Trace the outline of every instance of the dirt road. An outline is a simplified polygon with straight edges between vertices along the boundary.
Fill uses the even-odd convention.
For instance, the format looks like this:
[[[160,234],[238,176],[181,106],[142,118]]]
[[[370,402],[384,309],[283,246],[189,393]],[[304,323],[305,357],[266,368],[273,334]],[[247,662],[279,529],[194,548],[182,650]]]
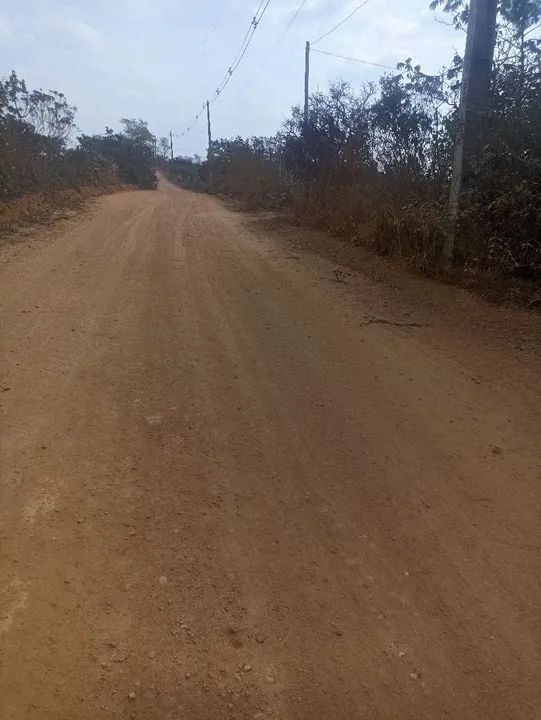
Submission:
[[[0,296],[2,304],[0,546],[0,720],[190,719],[361,720],[532,720],[539,717],[539,564],[540,396],[538,359],[493,333],[471,332],[480,314],[521,322],[521,313],[487,308],[474,298],[442,307],[427,281],[417,303],[407,302],[398,292],[308,253],[295,255],[280,239],[251,227],[217,200],[163,185],[158,192],[128,192],[102,198],[86,214],[68,221],[55,232],[5,249],[0,256]],[[472,326],[457,330],[455,318],[469,316]],[[464,291],[446,290],[446,297],[464,297]]]

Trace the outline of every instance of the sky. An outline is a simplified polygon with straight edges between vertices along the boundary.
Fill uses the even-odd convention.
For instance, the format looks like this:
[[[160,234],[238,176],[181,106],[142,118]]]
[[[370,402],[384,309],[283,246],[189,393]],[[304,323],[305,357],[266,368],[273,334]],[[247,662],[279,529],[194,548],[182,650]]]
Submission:
[[[0,67],[4,76],[14,69],[30,88],[62,90],[71,104],[77,105],[77,126],[85,133],[102,132],[106,125],[118,129],[120,117],[144,118],[158,138],[173,132],[176,155],[204,154],[207,141],[206,119],[203,115],[190,132],[182,135],[203,103],[214,92],[235,57],[260,0],[24,0],[4,0],[0,6]],[[303,103],[305,41],[314,41],[353,11],[361,0],[307,0],[293,25],[284,36],[284,31],[302,0],[271,0],[247,52],[225,91],[212,106],[213,137],[273,135],[288,116],[291,106]],[[446,18],[429,10],[429,0],[371,0],[347,22],[313,48],[394,67],[396,63],[410,57],[430,75],[451,61],[454,50],[463,51],[465,35],[440,21]],[[311,58],[311,90],[324,89],[333,81],[343,78],[356,87],[369,80],[376,81],[385,70],[313,52]]]

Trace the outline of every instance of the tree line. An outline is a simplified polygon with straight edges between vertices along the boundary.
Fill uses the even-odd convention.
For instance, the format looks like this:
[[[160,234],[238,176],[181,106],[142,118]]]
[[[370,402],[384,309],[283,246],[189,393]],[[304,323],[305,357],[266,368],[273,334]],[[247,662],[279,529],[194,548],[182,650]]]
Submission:
[[[103,134],[81,135],[72,143],[72,137],[77,128],[75,122],[76,110],[60,91],[29,90],[24,82],[13,70],[8,77],[0,80],[0,200],[9,200],[31,192],[41,192],[81,186],[124,182],[143,188],[155,187],[155,139],[145,121],[125,118],[120,121],[122,129],[119,133],[107,127]]]
[[[293,107],[291,115],[274,137],[227,138],[212,143],[207,161],[174,160],[169,169],[175,179],[192,187],[207,188],[211,177],[213,191],[236,196],[251,207],[283,205],[292,210],[299,219],[339,233],[382,254],[397,254],[422,271],[433,272],[441,267],[457,120],[463,58],[456,54],[447,66],[433,76],[408,59],[398,65],[396,71],[384,74],[377,83],[367,83],[355,88],[344,82],[334,82],[327,91],[311,94],[307,125],[300,107]],[[541,274],[541,44],[534,31],[541,18],[541,5],[538,0],[500,0],[489,108],[482,122],[483,133],[460,211],[456,264],[466,270],[521,271]],[[432,8],[440,7],[449,14],[457,30],[465,30],[468,18],[468,3],[463,0],[434,0]]]

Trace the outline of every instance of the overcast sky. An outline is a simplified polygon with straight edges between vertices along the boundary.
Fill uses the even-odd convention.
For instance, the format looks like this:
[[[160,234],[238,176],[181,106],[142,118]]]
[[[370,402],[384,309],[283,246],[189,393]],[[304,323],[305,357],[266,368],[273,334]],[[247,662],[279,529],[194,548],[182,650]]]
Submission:
[[[0,66],[6,75],[13,67],[31,88],[60,89],[78,109],[77,124],[86,133],[102,131],[106,125],[117,128],[119,117],[140,117],[148,120],[151,129],[157,136],[182,133],[204,100],[213,93],[236,54],[260,0],[24,0],[3,0],[0,6]],[[219,100],[212,106],[214,137],[274,134],[294,103],[302,103],[305,40],[315,40],[360,4],[360,0],[307,0],[295,23],[280,41],[281,35],[302,0],[272,0],[242,64]],[[437,22],[427,0],[371,0],[347,23],[316,46],[323,50],[391,66],[410,56],[429,74],[449,62],[455,48],[462,51],[465,35]],[[384,70],[315,53],[312,57],[311,89],[326,88],[329,82],[342,77],[355,85],[378,78]],[[202,118],[189,134],[174,139],[177,154],[203,153],[206,143],[206,127]]]

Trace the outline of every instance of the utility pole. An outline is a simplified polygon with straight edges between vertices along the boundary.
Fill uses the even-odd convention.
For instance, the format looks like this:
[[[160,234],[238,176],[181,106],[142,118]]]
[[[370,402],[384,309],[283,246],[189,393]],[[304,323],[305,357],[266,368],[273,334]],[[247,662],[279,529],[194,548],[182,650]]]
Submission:
[[[458,116],[458,122],[449,205],[449,216],[444,248],[444,260],[446,268],[450,269],[453,262],[459,214],[464,186],[471,173],[472,165],[482,150],[483,121],[488,107],[493,60],[496,37],[496,27],[498,0],[471,0],[470,4],[466,44]]]
[[[210,110],[210,104],[208,99],[206,103],[207,115],[208,137],[208,157],[210,154],[212,142],[211,121]]]
[[[310,43],[311,42],[307,41],[305,51],[305,69],[304,92],[304,125],[305,131],[308,127],[309,117],[309,86],[310,64]]]
[[[211,126],[210,104],[208,99],[206,103],[207,115],[208,143],[207,158],[208,180],[209,185],[209,189],[212,190],[213,182],[211,162],[212,133]]]
[[[172,160],[174,159],[173,140],[172,132],[170,129],[170,159]]]

